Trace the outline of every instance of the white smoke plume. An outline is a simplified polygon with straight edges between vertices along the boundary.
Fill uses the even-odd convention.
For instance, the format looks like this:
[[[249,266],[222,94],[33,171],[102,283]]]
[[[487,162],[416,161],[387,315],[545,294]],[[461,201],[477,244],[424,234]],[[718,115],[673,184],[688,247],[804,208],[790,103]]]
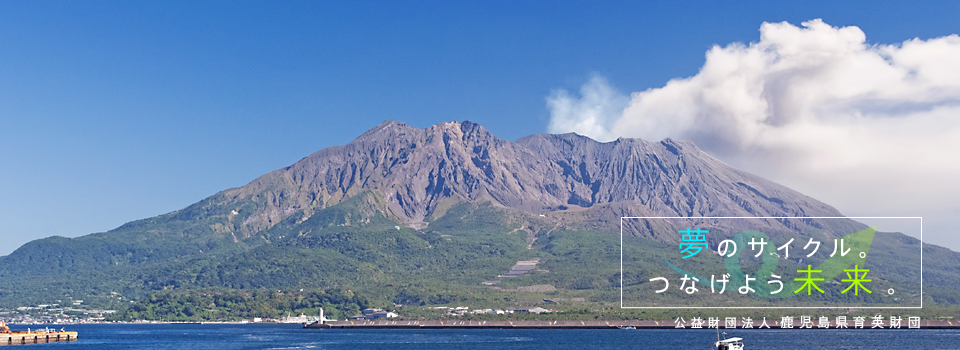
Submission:
[[[796,26],[786,23],[763,23],[759,42],[712,47],[707,53],[705,63],[697,75],[669,81],[665,86],[631,94],[627,107],[611,113],[619,104],[598,105],[618,93],[598,77],[585,84],[580,99],[560,90],[547,99],[552,115],[549,132],[576,132],[605,141],[618,137],[638,137],[650,140],[668,138],[692,140],[707,152],[731,164],[786,185],[835,206],[848,216],[924,216],[924,240],[960,249],[960,235],[953,233],[960,224],[960,206],[956,197],[960,194],[960,38],[956,34],[927,40],[913,39],[890,45],[867,45],[865,34],[857,27],[833,27],[820,20],[811,20]]]
[[[589,81],[580,88],[581,98],[576,98],[564,90],[556,90],[547,100],[547,104],[551,112],[551,119],[548,128],[549,132],[556,133],[576,132],[585,136],[604,141],[611,139],[611,133],[609,127],[619,119],[629,102],[629,98],[610,86],[606,79],[598,75],[593,75]]]

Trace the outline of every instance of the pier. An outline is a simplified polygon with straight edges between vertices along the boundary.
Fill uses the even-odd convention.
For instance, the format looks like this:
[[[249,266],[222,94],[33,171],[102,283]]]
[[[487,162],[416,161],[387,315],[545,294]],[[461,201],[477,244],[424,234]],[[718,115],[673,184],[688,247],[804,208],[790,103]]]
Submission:
[[[74,331],[50,331],[41,330],[37,331],[26,331],[6,333],[0,333],[0,346],[7,345],[13,345],[32,344],[56,342],[75,341],[78,339],[78,333]]]

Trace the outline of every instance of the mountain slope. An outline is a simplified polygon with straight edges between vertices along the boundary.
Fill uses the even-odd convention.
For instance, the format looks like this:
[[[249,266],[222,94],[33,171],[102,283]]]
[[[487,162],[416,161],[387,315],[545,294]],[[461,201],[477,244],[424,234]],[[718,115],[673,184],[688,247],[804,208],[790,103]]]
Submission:
[[[30,242],[8,256],[0,257],[0,280],[12,282],[0,286],[0,305],[35,299],[118,293],[134,297],[158,289],[200,287],[258,288],[305,287],[379,288],[386,296],[406,281],[435,286],[473,286],[510,268],[518,259],[541,256],[549,267],[571,266],[594,253],[566,248],[574,240],[588,240],[619,230],[620,216],[842,216],[835,208],[782,186],[734,168],[707,155],[690,142],[625,139],[602,143],[574,134],[537,134],[512,142],[495,137],[478,124],[447,122],[423,129],[388,120],[345,145],[325,148],[287,167],[266,174],[241,187],[225,190],[186,208],[152,218],[131,222],[111,231],[75,238],[54,237]],[[831,223],[810,219],[797,221],[765,220],[760,228],[816,235]],[[559,287],[613,288],[608,275],[580,283],[547,278]],[[674,243],[678,237],[654,235],[641,227],[631,231],[636,237],[630,245],[652,239],[657,244]],[[844,221],[839,232],[853,232],[863,225]],[[609,246],[609,237],[600,237],[597,246]]]
[[[608,143],[600,143],[578,135],[534,135],[512,142],[498,139],[478,124],[450,122],[423,129],[414,128],[399,122],[387,121],[346,145],[331,147],[313,154],[289,167],[272,172],[241,188],[226,191],[223,195],[241,199],[268,197],[267,208],[249,217],[239,229],[246,232],[270,226],[280,219],[301,210],[309,214],[365,190],[375,190],[383,194],[392,213],[407,225],[416,226],[434,211],[442,199],[454,197],[470,201],[490,201],[498,205],[533,212],[543,212],[615,202],[636,201],[658,214],[689,216],[715,214],[757,216],[839,216],[839,212],[824,203],[731,167],[711,157],[689,142],[649,142],[637,139],[622,139]]]

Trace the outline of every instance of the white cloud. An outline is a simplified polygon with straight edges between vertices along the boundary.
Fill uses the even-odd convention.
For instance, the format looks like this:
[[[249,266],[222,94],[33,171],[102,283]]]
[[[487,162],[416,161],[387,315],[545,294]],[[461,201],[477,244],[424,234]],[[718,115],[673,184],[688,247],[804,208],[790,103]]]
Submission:
[[[611,136],[609,126],[621,116],[624,109],[628,105],[629,99],[626,95],[620,93],[610,86],[604,77],[593,75],[589,81],[580,88],[581,97],[577,98],[564,90],[556,90],[546,100],[551,112],[551,120],[547,130],[552,133],[559,133],[574,132],[599,140],[607,140],[617,138]]]
[[[914,39],[891,45],[868,45],[865,34],[857,27],[834,27],[815,19],[799,27],[786,23],[763,23],[759,42],[714,47],[707,52],[705,63],[697,75],[669,81],[665,86],[631,94],[629,105],[614,116],[597,117],[566,106],[589,105],[591,110],[609,110],[594,104],[599,100],[573,99],[565,94],[554,94],[549,105],[553,111],[550,132],[576,132],[606,140],[622,136],[658,140],[663,138],[690,139],[708,152],[736,166],[784,184],[833,205],[848,215],[893,216],[924,216],[924,240],[960,249],[960,236],[952,233],[960,223],[960,206],[956,198],[960,193],[960,37],[953,35],[926,40]],[[596,78],[583,87],[605,92],[610,86],[594,86],[604,81]]]

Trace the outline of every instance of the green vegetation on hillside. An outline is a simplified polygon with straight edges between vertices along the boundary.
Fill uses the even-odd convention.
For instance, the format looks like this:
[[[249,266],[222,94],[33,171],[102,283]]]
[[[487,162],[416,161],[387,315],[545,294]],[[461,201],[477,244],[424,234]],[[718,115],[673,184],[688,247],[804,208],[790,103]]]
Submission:
[[[231,233],[212,233],[208,236],[174,230],[193,218],[207,225],[197,208],[128,225],[114,231],[75,239],[51,238],[30,243],[0,262],[0,307],[25,306],[71,298],[85,300],[85,305],[121,310],[117,319],[224,320],[316,312],[322,306],[333,319],[348,316],[365,306],[384,307],[401,303],[406,316],[438,317],[420,306],[468,306],[472,308],[503,308],[539,305],[564,311],[548,317],[575,319],[616,318],[672,318],[676,310],[620,310],[620,235],[560,223],[554,219],[480,203],[446,201],[423,229],[404,227],[385,209],[384,200],[374,193],[364,193],[308,216],[303,212],[295,213],[273,227],[234,243]],[[932,246],[926,254],[925,311],[935,315],[954,315],[960,295],[960,278],[956,278],[956,253]],[[664,270],[662,252],[676,250],[675,245],[628,236],[623,245],[625,298],[642,298],[649,293],[649,282],[642,272],[651,269]],[[904,250],[917,245],[917,240],[902,235],[877,233],[870,260],[874,266],[896,265]],[[537,268],[517,278],[498,278],[519,261],[540,258]],[[915,279],[916,270],[892,270],[878,280],[898,282]],[[723,263],[717,256],[703,259],[696,271],[706,271]],[[751,302],[744,297],[732,296],[723,302]],[[875,302],[879,296],[863,296],[863,302]],[[680,301],[678,296],[663,295],[665,301]],[[473,315],[475,319],[507,316]],[[786,268],[798,264],[784,261]]]
[[[262,318],[277,319],[291,315],[319,315],[319,309],[323,309],[325,317],[331,319],[343,319],[360,313],[362,309],[367,308],[368,302],[362,295],[349,291],[308,291],[290,292],[261,290],[247,291],[221,289],[217,290],[191,290],[169,291],[153,293],[131,305],[124,311],[112,317],[116,320],[161,320],[174,322],[183,321],[235,321],[243,319]]]

